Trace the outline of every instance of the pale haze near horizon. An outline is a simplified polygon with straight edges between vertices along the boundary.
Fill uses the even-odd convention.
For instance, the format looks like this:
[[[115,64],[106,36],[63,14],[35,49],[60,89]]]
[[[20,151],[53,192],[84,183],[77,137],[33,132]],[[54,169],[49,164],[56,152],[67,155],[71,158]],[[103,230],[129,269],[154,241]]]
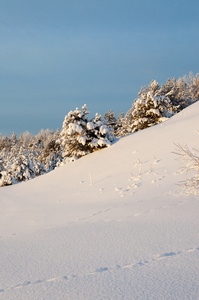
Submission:
[[[118,115],[122,109],[125,113],[130,108],[142,85],[148,84],[152,79],[156,79],[160,84],[166,82],[167,78],[188,75],[190,71],[194,74],[198,73],[199,67],[198,55],[199,49],[199,41],[198,37],[199,27],[198,11],[199,5],[198,1],[126,1],[107,0],[95,1],[79,1],[50,1],[44,0],[30,1],[20,0],[16,1],[2,0],[0,4],[0,55],[1,59],[0,78],[1,93],[0,98],[0,133],[9,135],[14,131],[18,134],[27,130],[35,135],[43,128],[56,129],[61,128],[64,117],[69,111],[82,106],[86,102],[91,118],[97,112],[103,115],[111,109]]]

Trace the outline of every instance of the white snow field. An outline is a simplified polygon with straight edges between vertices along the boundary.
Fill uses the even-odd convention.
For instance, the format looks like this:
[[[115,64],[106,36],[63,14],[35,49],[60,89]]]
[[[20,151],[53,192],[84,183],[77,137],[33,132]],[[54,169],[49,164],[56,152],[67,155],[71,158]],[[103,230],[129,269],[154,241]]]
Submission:
[[[181,299],[199,299],[199,196],[186,193],[179,184],[187,175],[178,170],[186,164],[173,153],[176,148],[175,143],[192,148],[199,148],[199,101],[163,123],[128,136],[117,141],[110,147],[87,156],[28,182],[6,187],[0,189],[0,299],[11,300],[18,299],[22,300],[93,299]]]

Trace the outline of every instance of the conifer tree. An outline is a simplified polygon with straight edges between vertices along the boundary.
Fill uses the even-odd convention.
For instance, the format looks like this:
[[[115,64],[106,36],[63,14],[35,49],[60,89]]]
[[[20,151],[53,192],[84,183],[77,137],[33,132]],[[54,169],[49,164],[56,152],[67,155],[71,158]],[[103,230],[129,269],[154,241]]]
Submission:
[[[131,128],[133,132],[152,126],[161,122],[171,116],[174,111],[170,100],[167,96],[163,96],[159,94],[159,84],[154,80],[148,85],[148,92],[145,88],[144,93],[140,92],[139,97],[134,103],[131,112]]]
[[[107,113],[105,113],[104,118],[107,122],[107,124],[111,130],[111,131],[114,135],[115,136],[116,136],[117,128],[118,128],[118,124],[117,120],[115,116],[115,113],[111,110]]]
[[[105,147],[110,146],[112,141],[114,140],[114,136],[112,132],[110,132],[110,129],[105,120],[97,113],[96,112],[95,118],[87,123],[87,138],[88,144],[90,148],[90,152],[92,152]]]
[[[189,88],[191,97],[193,100],[194,101],[198,101],[199,99],[199,74],[198,72],[195,76],[191,73],[190,72],[189,77],[191,77],[190,90]]]
[[[117,127],[116,136],[117,137],[119,138],[127,135],[131,133],[132,132],[131,125],[131,110],[129,110],[126,114],[125,116],[123,111],[122,110],[118,117],[118,123]]]
[[[169,78],[166,82],[166,84],[162,84],[161,89],[160,87],[159,94],[162,95],[167,96],[171,101],[172,105],[176,112],[180,111],[191,104],[199,99],[199,97],[197,97],[197,91],[199,91],[199,77],[197,73],[195,77],[190,72],[189,76],[184,75],[186,76],[180,77],[177,81],[176,78],[172,78],[174,79]]]
[[[61,135],[61,143],[63,151],[63,157],[69,157],[74,156],[78,158],[88,153],[88,148],[86,144],[86,131],[88,119],[87,114],[88,116],[88,113],[86,105],[84,105],[81,112],[77,107],[75,111],[70,111],[65,117],[62,128]]]
[[[84,105],[81,112],[77,107],[75,111],[70,111],[65,118],[60,136],[61,136],[61,144],[63,153],[63,157],[67,157],[78,158],[92,152],[110,145],[113,140],[113,136],[110,131],[106,123],[101,117],[98,113],[93,120],[89,121],[88,117],[88,113],[86,105]]]

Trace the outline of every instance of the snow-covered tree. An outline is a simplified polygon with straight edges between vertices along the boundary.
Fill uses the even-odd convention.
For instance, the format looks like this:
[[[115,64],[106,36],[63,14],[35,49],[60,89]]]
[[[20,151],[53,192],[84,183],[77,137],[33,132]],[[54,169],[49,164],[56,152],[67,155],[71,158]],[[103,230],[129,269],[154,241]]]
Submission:
[[[5,170],[4,167],[4,162],[3,157],[0,156],[0,172],[1,172]]]
[[[107,124],[111,130],[111,131],[114,135],[115,137],[116,135],[116,134],[118,126],[117,118],[115,117],[115,113],[111,110],[107,113],[105,113],[104,118],[106,120]]]
[[[190,91],[191,97],[194,101],[198,101],[199,99],[199,74],[198,72],[195,76],[192,74],[189,75],[191,78]]]
[[[113,136],[110,132],[109,128],[105,121],[101,117],[98,113],[93,120],[89,121],[88,117],[88,113],[86,105],[84,105],[81,112],[77,107],[75,111],[70,111],[65,118],[60,136],[61,136],[61,144],[63,148],[63,157],[72,157],[79,158],[98,149],[106,147],[110,145],[113,140]]]
[[[1,171],[0,174],[0,187],[9,186],[7,185],[12,185],[12,178],[10,174],[6,171]]]
[[[166,83],[160,86],[154,79],[148,86],[142,86],[137,99],[135,100],[131,109],[125,114],[122,112],[117,119],[112,110],[105,114],[104,119],[98,114],[91,120],[89,121],[87,108],[85,104],[81,110],[77,109],[68,113],[64,120],[61,132],[58,129],[55,133],[50,129],[42,130],[35,136],[27,132],[20,134],[18,139],[14,131],[10,137],[0,135],[0,186],[9,185],[13,183],[33,178],[51,170],[63,163],[67,161],[72,161],[87,154],[108,146],[112,143],[114,136],[121,137],[131,133],[151,126],[161,122],[172,115],[174,113],[179,111],[194,102],[199,100],[199,73],[194,76],[191,72],[188,76],[183,76],[176,80],[175,78],[169,78]]]
[[[152,126],[161,122],[165,120],[172,115],[174,111],[172,104],[170,100],[167,96],[161,95],[159,93],[159,86],[157,82],[153,79],[148,88],[147,92],[146,88],[142,94],[142,89],[139,94],[139,98],[134,102],[131,111],[131,128],[132,132],[133,132]]]
[[[119,138],[127,135],[131,133],[132,132],[131,125],[131,110],[129,110],[126,114],[125,116],[123,111],[119,114],[118,118],[118,122],[116,134],[114,135]]]
[[[4,149],[0,151],[0,187],[5,186],[11,185],[12,183],[12,178],[8,171],[6,169],[6,165],[8,164],[9,160],[9,154],[7,150],[7,149],[4,148]]]
[[[4,149],[9,150],[10,150],[10,141],[8,137],[7,136],[3,136],[2,138],[1,136],[0,145],[0,151]]]
[[[46,171],[50,171],[56,168],[58,162],[62,160],[61,146],[59,141],[59,137],[57,135],[57,140],[53,139],[46,144],[44,150],[42,154],[42,163],[44,164]]]
[[[37,157],[39,160],[44,166],[47,172],[53,170],[56,166],[62,155],[61,155],[59,139],[60,137],[60,133],[58,129],[55,133],[51,130],[47,129],[48,130],[42,130],[36,135],[35,139],[34,144],[31,149],[39,151],[40,152],[36,152],[40,155]]]
[[[90,152],[92,152],[102,148],[110,146],[114,139],[114,135],[110,131],[110,129],[105,120],[97,113],[96,112],[95,118],[88,122],[87,125],[87,141],[90,148]]]
[[[74,156],[79,158],[80,157],[85,155],[89,153],[89,149],[87,145],[86,144],[86,134],[88,119],[87,115],[90,114],[88,113],[86,105],[84,105],[81,112],[77,107],[75,111],[71,111],[66,115],[63,123],[62,130],[60,134],[61,138],[61,142],[63,154],[63,157],[69,157]]]
[[[24,146],[28,149],[34,142],[34,137],[27,131],[25,132],[20,134],[18,139],[18,143],[20,146]]]
[[[24,181],[34,178],[45,173],[46,171],[44,167],[41,163],[38,158],[39,154],[35,151],[31,151],[31,150],[26,151],[25,147],[21,147],[19,151],[17,153],[13,152],[11,152],[6,163],[5,163],[4,167],[6,170],[10,175],[12,179],[12,183]]]
[[[190,72],[189,76],[183,76],[176,80],[176,78],[169,78],[166,83],[167,84],[162,84],[158,94],[167,96],[171,101],[173,108],[174,106],[177,112],[179,112],[180,111],[191,104],[195,101],[199,100],[199,76],[197,73],[195,76],[191,73]]]

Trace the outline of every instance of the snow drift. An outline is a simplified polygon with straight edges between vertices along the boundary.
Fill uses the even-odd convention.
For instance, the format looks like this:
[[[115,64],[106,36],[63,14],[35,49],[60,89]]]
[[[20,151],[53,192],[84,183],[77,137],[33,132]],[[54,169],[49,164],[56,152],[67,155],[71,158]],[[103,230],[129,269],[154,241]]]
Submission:
[[[188,176],[180,171],[183,161],[179,161],[174,153],[175,149],[174,143],[198,148],[199,112],[199,101],[165,122],[118,140],[111,147],[89,155],[28,182],[0,189],[0,220],[1,266],[0,299],[146,299],[197,299],[199,295],[199,238],[198,231],[199,227],[198,214],[199,204],[197,195],[187,194],[178,184]]]

